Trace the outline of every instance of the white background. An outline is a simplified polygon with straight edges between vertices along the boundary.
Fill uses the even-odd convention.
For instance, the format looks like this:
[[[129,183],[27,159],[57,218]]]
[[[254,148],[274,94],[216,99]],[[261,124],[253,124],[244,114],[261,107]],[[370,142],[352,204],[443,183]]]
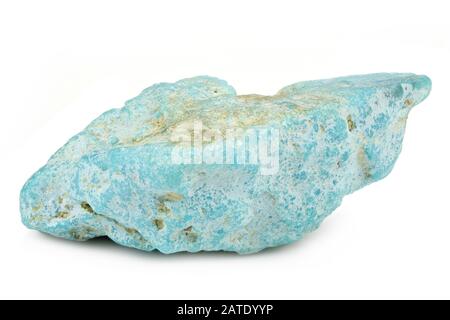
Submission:
[[[332,1],[230,1],[51,1],[36,1],[2,1],[0,5],[0,128],[1,155],[0,196],[0,298],[150,298],[154,299],[277,298],[450,298],[450,215],[449,194],[450,44],[449,1]],[[320,229],[295,244],[249,256],[218,253],[163,255],[122,248],[104,240],[79,243],[56,239],[27,229],[21,225],[19,211],[19,192],[24,183],[60,146],[102,112],[121,105],[152,83],[206,74],[226,79],[241,94],[253,93],[272,94],[282,87],[298,81],[372,72],[412,72],[431,76],[434,89],[430,97],[412,112],[408,123],[403,152],[392,174],[386,179],[345,198],[343,205],[326,220]]]

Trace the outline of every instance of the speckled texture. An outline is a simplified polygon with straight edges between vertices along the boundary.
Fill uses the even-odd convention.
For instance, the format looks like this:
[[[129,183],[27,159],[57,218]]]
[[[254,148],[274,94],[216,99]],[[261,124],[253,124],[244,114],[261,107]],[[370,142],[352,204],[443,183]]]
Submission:
[[[156,249],[164,253],[210,251],[234,251],[240,253],[252,253],[267,248],[291,243],[319,226],[323,219],[339,206],[344,196],[386,176],[392,169],[400,152],[408,111],[428,96],[432,83],[427,77],[410,74],[375,74],[318,81],[302,82],[286,87],[273,96],[237,96],[234,89],[221,79],[201,77],[182,80],[173,84],[164,83],[155,85],[145,90],[137,97],[127,102],[124,108],[110,110],[95,120],[82,132],[74,137],[49,160],[25,185],[21,193],[21,210],[23,223],[28,227],[59,237],[82,241],[101,236],[107,236],[121,245],[149,251]],[[171,138],[174,128],[181,126],[189,128],[194,121],[201,121],[206,128],[276,128],[279,132],[279,169],[275,174],[262,175],[259,164],[174,164],[171,158],[175,143]]]

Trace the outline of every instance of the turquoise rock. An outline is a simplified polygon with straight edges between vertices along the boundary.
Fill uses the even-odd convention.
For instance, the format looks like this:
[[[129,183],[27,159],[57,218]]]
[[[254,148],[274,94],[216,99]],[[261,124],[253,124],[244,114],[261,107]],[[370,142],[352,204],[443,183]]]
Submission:
[[[164,253],[210,251],[232,251],[245,254],[290,243],[317,228],[324,219],[339,206],[344,196],[386,176],[391,171],[400,152],[407,118],[411,108],[425,99],[431,90],[431,81],[428,77],[409,74],[375,74],[318,81],[301,82],[286,87],[273,96],[250,95],[238,96],[233,88],[224,81],[205,76],[182,80],[172,84],[166,83],[157,84],[147,89],[120,109],[112,109],[96,119],[82,132],[76,135],[49,160],[23,187],[20,205],[23,223],[28,227],[62,238],[83,241],[104,235],[121,245],[148,251],[157,250]]]

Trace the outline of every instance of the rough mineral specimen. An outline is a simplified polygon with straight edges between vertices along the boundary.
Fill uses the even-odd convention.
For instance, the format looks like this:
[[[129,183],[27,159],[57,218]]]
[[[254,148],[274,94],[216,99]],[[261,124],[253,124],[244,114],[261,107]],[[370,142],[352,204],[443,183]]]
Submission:
[[[286,87],[273,96],[248,95],[238,96],[233,88],[221,80],[205,76],[182,80],[173,84],[161,83],[144,90],[139,96],[127,102],[124,108],[110,110],[92,122],[85,130],[74,137],[49,160],[26,184],[21,193],[21,210],[23,223],[28,227],[59,237],[82,241],[105,235],[121,245],[149,251],[156,249],[164,253],[210,251],[219,250],[252,253],[267,248],[291,243],[319,226],[326,216],[339,206],[344,196],[386,176],[392,169],[400,152],[407,117],[410,109],[426,98],[432,86],[428,77],[409,74],[376,74],[318,81],[301,82]]]

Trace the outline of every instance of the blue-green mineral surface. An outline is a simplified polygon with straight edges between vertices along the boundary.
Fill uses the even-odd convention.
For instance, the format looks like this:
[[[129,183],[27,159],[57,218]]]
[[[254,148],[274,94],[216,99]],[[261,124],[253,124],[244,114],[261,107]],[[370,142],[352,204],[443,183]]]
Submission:
[[[50,159],[23,187],[20,205],[23,223],[28,227],[62,238],[81,241],[105,235],[120,245],[148,251],[157,250],[164,253],[210,251],[232,251],[245,254],[290,243],[317,228],[324,219],[339,206],[344,196],[386,176],[391,171],[400,152],[407,118],[410,110],[428,96],[432,85],[429,78],[412,74],[375,74],[316,81],[301,82],[285,87],[273,96],[249,95],[240,96],[225,81],[204,76],[181,80],[175,83],[161,83],[144,90],[139,96],[127,102],[123,108],[110,110],[96,119],[83,131],[75,136]]]

